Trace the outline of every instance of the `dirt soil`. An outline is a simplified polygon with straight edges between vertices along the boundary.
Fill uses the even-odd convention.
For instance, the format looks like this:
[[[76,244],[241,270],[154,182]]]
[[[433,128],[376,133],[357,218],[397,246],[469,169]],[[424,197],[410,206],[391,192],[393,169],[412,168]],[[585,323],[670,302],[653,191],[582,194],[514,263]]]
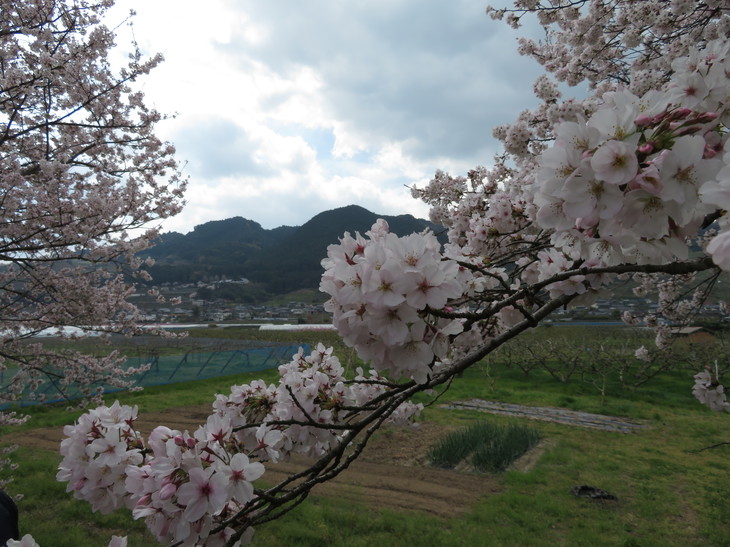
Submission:
[[[388,427],[371,440],[360,458],[334,480],[316,487],[310,497],[335,497],[339,500],[367,504],[373,507],[400,510],[408,509],[446,518],[464,514],[482,496],[502,490],[501,482],[494,475],[438,469],[427,466],[427,451],[454,428],[424,422],[416,427]],[[138,430],[146,434],[157,425],[163,424],[169,427],[192,432],[207,419],[210,409],[209,404],[198,407],[184,407],[168,409],[158,413],[141,414],[136,424]],[[18,434],[5,435],[1,443],[16,443],[25,447],[56,451],[63,435],[59,428],[41,428]],[[306,468],[312,461],[297,457],[287,462],[268,466],[263,479],[273,485],[290,475]],[[525,462],[535,462],[534,453],[526,455]]]

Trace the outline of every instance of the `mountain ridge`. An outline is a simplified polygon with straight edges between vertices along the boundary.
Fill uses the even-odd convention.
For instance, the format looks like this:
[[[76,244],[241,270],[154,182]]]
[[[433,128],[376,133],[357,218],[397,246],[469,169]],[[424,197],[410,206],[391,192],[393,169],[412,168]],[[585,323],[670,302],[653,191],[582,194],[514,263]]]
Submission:
[[[143,253],[155,260],[155,265],[148,269],[155,283],[191,283],[243,278],[260,285],[269,293],[282,294],[300,289],[317,288],[322,271],[321,260],[326,257],[327,246],[338,242],[344,233],[366,232],[379,217],[387,221],[392,232],[402,236],[429,229],[437,233],[443,228],[426,220],[407,215],[378,215],[358,205],[350,205],[319,213],[301,226],[283,226],[265,230],[257,222],[238,216],[227,219],[210,221],[197,226],[186,234],[170,232],[161,235],[153,247]]]

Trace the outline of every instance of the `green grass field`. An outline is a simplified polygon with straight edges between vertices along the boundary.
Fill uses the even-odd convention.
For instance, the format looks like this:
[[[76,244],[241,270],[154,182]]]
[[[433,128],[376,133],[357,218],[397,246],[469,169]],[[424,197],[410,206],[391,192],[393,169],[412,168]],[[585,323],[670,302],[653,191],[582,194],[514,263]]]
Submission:
[[[730,458],[730,445],[697,452],[701,448],[730,439],[728,414],[716,414],[698,404],[691,396],[692,374],[685,366],[659,376],[633,390],[608,373],[599,384],[587,377],[572,377],[567,383],[556,381],[549,373],[535,368],[527,374],[494,358],[470,368],[438,402],[478,398],[539,406],[554,406],[629,418],[648,426],[637,433],[623,434],[499,416],[486,416],[480,412],[448,410],[437,405],[426,408],[422,420],[465,427],[487,418],[499,424],[530,425],[550,444],[530,472],[508,471],[498,476],[502,489],[479,500],[464,517],[443,519],[412,511],[391,511],[365,505],[347,504],[314,493],[311,497],[287,516],[257,529],[253,544],[265,546],[477,546],[505,545],[730,546],[730,504],[727,499]],[[19,503],[22,532],[32,533],[41,546],[105,546],[111,534],[128,535],[130,547],[156,545],[152,537],[125,511],[106,516],[93,514],[88,504],[74,500],[53,477],[60,457],[55,452],[21,449],[12,456],[20,465],[8,490],[25,494]],[[246,382],[254,378],[238,376],[164,386],[118,397],[123,402],[140,406],[140,414],[182,405],[209,403],[216,392],[225,392],[230,384]],[[33,420],[20,429],[69,424],[77,414],[50,407],[32,407]],[[334,333],[267,333],[254,334],[280,341],[337,343]],[[603,502],[573,497],[571,487],[586,483],[616,494],[617,501]],[[358,365],[351,351],[340,347],[336,350],[348,368]],[[568,329],[560,336],[575,336],[584,347],[591,332]],[[541,329],[530,334],[537,341],[552,337],[556,329]],[[221,337],[249,336],[253,333],[218,329]],[[255,375],[275,381],[275,370]],[[0,433],[19,430],[5,428]]]

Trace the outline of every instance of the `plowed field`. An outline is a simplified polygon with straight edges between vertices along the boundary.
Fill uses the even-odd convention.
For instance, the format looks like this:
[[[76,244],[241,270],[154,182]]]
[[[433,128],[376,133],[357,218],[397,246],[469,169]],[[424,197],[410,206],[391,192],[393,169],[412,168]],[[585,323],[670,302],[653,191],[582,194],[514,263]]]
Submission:
[[[472,504],[481,497],[501,490],[500,482],[492,475],[436,469],[428,466],[426,454],[431,446],[449,432],[448,428],[424,422],[415,428],[390,427],[371,440],[361,457],[335,479],[314,489],[311,496],[335,497],[339,500],[368,504],[377,508],[405,509],[418,511],[442,517],[451,517],[467,512]],[[206,406],[173,408],[159,413],[141,414],[136,424],[138,430],[146,434],[157,425],[163,424],[176,429],[193,431],[206,420],[210,407]],[[33,448],[57,451],[63,432],[57,428],[40,428],[19,434],[8,435],[2,440]],[[286,462],[268,466],[264,478],[270,485],[305,468],[311,461],[298,457]]]

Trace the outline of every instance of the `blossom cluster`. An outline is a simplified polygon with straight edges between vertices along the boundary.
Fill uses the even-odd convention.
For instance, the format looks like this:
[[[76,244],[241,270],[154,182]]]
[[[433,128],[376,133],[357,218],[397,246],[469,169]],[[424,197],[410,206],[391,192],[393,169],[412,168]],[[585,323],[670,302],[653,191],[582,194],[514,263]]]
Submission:
[[[233,386],[229,395],[218,395],[213,405],[214,413],[192,434],[158,425],[145,441],[134,427],[138,408],[114,403],[111,407],[101,406],[81,416],[75,425],[65,427],[61,450],[63,457],[57,476],[77,498],[87,500],[94,509],[105,513],[124,507],[131,509],[134,518],[142,518],[160,542],[210,546],[226,544],[232,537],[235,530],[225,524],[228,520],[251,509],[257,497],[252,483],[264,475],[264,461],[276,462],[294,452],[319,457],[342,440],[347,424],[357,419],[368,405],[388,389],[387,382],[373,371],[367,378],[358,368],[358,376],[352,381],[345,380],[344,369],[331,350],[320,345],[308,356],[300,349],[291,362],[279,367],[281,378],[278,386],[255,382],[248,385]],[[421,410],[421,405],[405,403],[391,415],[391,421],[405,423]],[[251,539],[250,527],[237,541],[244,543]]]
[[[279,367],[280,381],[278,386],[258,381],[243,385],[233,386],[229,395],[218,395],[214,404],[217,414],[230,421],[235,431],[235,441],[246,450],[259,450],[258,458],[275,462],[294,453],[315,457],[320,457],[340,442],[343,433],[347,431],[346,424],[357,419],[370,403],[388,390],[388,380],[372,369],[367,377],[361,368],[357,368],[355,378],[347,381],[344,368],[331,349],[319,344],[308,356],[300,349],[289,363]],[[392,423],[405,424],[422,409],[422,405],[405,402],[390,418]]]
[[[218,517],[250,501],[253,497],[252,481],[260,477],[264,470],[262,463],[252,462],[242,453],[230,454],[226,445],[231,429],[214,416],[192,436],[160,425],[151,433],[146,446],[139,432],[134,429],[138,408],[115,403],[110,407],[99,407],[81,416],[76,424],[64,428],[65,438],[61,445],[62,460],[56,479],[68,483],[67,490],[73,492],[74,497],[88,501],[94,510],[107,513],[125,506],[131,509],[135,518],[144,518],[151,531],[163,543],[182,542],[186,544],[223,545],[234,531],[225,528],[217,533],[212,533]]]
[[[332,313],[335,326],[347,345],[355,348],[361,358],[372,363],[373,367],[380,372],[387,371],[392,378],[412,378],[422,384],[429,377],[434,361],[445,357],[448,351],[448,337],[462,332],[461,322],[438,316],[450,300],[461,295],[472,275],[455,261],[442,258],[438,239],[430,232],[400,237],[391,233],[386,222],[380,219],[364,237],[357,233],[354,238],[347,232],[338,244],[328,246],[328,258],[321,263],[325,269],[319,289],[331,296],[325,308]]]
[[[728,402],[725,388],[712,373],[710,369],[707,368],[694,376],[695,384],[692,389],[692,393],[699,402],[716,411],[725,411],[730,412],[730,402]]]
[[[124,488],[127,465],[140,465],[143,460],[141,449],[143,448],[140,434],[134,430],[134,423],[137,417],[137,408],[121,405],[116,401],[111,407],[100,406],[82,415],[76,424],[63,427],[66,438],[62,441],[60,450],[64,458],[59,468],[57,479],[68,483],[67,491],[73,492],[74,497],[90,502],[94,510],[107,513],[131,503]]]
[[[552,242],[575,257],[598,259],[608,265],[623,263],[664,263],[688,257],[687,238],[696,235],[706,216],[724,205],[717,198],[730,190],[730,179],[719,154],[727,139],[727,131],[721,123],[729,115],[722,99],[730,84],[730,59],[727,42],[715,42],[674,63],[675,75],[662,92],[651,92],[639,97],[626,90],[605,94],[604,104],[586,120],[562,123],[556,126],[556,143],[542,154],[535,182],[535,203],[539,207],[536,218],[540,226],[553,231]],[[728,261],[728,255],[723,246],[711,242],[716,262]]]

